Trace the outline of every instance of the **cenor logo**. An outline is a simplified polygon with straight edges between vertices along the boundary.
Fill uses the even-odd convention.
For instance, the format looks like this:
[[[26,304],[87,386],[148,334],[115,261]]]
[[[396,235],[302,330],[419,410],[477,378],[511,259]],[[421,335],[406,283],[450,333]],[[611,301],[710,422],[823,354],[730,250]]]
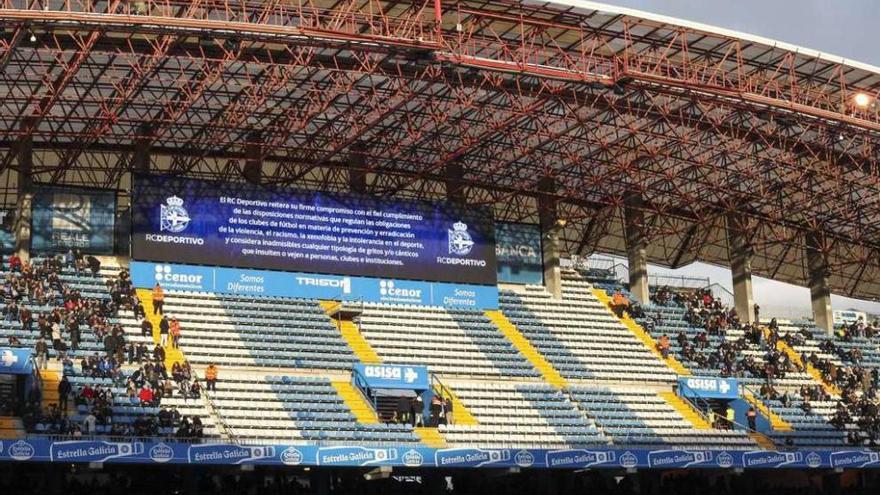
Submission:
[[[198,284],[202,284],[203,275],[174,273],[171,265],[155,265],[155,280],[161,284],[166,283],[175,283]]]

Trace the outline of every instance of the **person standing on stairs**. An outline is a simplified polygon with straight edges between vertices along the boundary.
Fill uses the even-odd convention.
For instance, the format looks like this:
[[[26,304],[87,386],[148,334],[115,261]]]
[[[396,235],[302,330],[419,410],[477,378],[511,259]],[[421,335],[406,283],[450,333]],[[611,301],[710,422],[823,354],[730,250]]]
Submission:
[[[153,309],[153,315],[164,315],[164,292],[160,284],[156,283],[152,291]]]
[[[425,426],[424,419],[424,402],[421,395],[418,393],[412,402],[413,408],[412,421],[412,425],[414,428],[417,424],[420,428]]]
[[[154,349],[153,350],[153,358],[155,362],[163,362],[165,359],[165,353],[164,348],[160,345],[156,345]]]
[[[47,369],[48,355],[48,346],[42,336],[41,336],[35,345],[35,349],[37,356],[37,360],[38,368],[42,370]]]
[[[748,427],[751,432],[756,432],[756,419],[757,415],[756,411],[754,407],[750,407],[747,411],[747,417]]]
[[[169,320],[168,320],[167,316],[163,315],[163,317],[159,324],[160,336],[160,344],[162,347],[166,347],[169,334],[170,326]]]
[[[176,349],[179,348],[179,342],[181,331],[180,324],[178,320],[173,316],[170,321],[170,326],[169,330],[171,338],[171,346]]]
[[[205,372],[206,390],[216,391],[216,384],[218,373],[218,369],[214,363],[210,363],[206,369]]]
[[[59,409],[63,412],[67,410],[68,406],[68,402],[69,396],[72,390],[72,387],[66,375],[64,375],[58,385]]]

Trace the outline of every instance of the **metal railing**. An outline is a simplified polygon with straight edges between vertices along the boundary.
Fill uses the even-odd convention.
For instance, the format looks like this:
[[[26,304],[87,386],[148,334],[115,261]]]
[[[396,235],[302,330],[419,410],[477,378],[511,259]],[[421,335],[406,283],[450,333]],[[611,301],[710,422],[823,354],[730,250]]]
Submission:
[[[717,283],[712,283],[703,287],[709,290],[713,298],[721,302],[721,304],[729,308],[735,307],[735,301],[733,293],[723,286]]]
[[[650,287],[669,287],[689,289],[700,289],[708,286],[712,281],[707,277],[697,277],[661,274],[649,275],[648,276],[648,283]]]
[[[234,430],[225,420],[223,416],[219,411],[209,393],[207,389],[203,388],[201,391],[200,395],[208,411],[216,421],[216,424],[221,435],[234,442],[238,442],[238,437]],[[198,375],[194,369],[192,373],[193,380],[199,381]]]
[[[746,392],[747,393],[754,397],[755,401],[763,405],[770,414],[781,418],[781,415],[775,412],[773,407],[765,402],[764,401],[762,396],[751,389],[745,384],[740,382],[739,384],[740,390],[740,396],[745,396]],[[770,419],[768,416],[768,423],[770,423]],[[770,427],[772,430],[772,423]]]
[[[352,368],[352,384],[356,389],[360,391],[363,396],[377,413],[378,416],[378,401],[374,394],[371,394],[367,379],[355,368]]]
[[[711,416],[703,412],[702,406],[709,410],[712,410],[711,404],[708,400],[698,397],[696,391],[689,387],[683,381],[677,385],[687,391],[695,392],[691,396],[679,394],[677,395],[690,404],[700,416],[703,419],[714,429],[715,427]],[[735,420],[731,421],[725,417],[724,419],[725,423],[730,424],[730,430],[742,430],[748,432],[752,432],[748,425]],[[739,384],[742,390],[745,385]],[[755,430],[754,433],[761,433]],[[739,395],[742,396],[741,392]]]
[[[152,442],[163,441],[192,444],[211,443],[216,443],[217,439],[213,438],[195,437],[179,437],[173,434],[165,435],[156,435],[142,436],[111,434],[83,434],[79,435],[67,434],[41,433],[27,433],[24,438],[27,439],[45,439],[51,441],[103,441],[126,442]]]
[[[430,373],[430,385],[432,390],[436,390],[442,401],[447,399],[452,400],[453,395],[451,391],[434,373]]]

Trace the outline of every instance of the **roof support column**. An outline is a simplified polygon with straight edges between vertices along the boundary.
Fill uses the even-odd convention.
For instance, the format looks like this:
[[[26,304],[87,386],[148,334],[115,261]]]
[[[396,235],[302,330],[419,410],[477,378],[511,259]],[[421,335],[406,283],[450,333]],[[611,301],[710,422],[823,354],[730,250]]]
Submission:
[[[255,184],[260,184],[262,180],[263,164],[263,152],[262,154],[263,142],[262,135],[258,132],[254,132],[248,136],[245,146],[245,161],[242,173],[245,179],[249,182]]]
[[[146,174],[150,172],[151,163],[150,150],[152,140],[152,128],[147,124],[143,124],[140,129],[140,135],[136,140],[134,144],[134,149],[131,161],[131,170],[136,173],[141,173]]]
[[[728,214],[727,221],[728,251],[732,277],[734,297],[734,304],[737,315],[742,323],[755,323],[754,302],[752,284],[752,270],[751,265],[753,250],[747,235],[747,227],[745,219],[740,214]]]
[[[446,198],[448,202],[461,205],[466,204],[466,199],[463,178],[464,171],[462,165],[458,162],[451,162],[445,165],[444,173],[446,194]]]
[[[15,252],[23,261],[29,260],[30,256],[32,212],[32,187],[33,179],[32,175],[33,165],[33,144],[31,134],[27,133],[21,137],[17,145],[16,155],[18,171],[17,182],[18,201],[15,222]],[[22,120],[21,129],[29,129],[31,118]]]
[[[643,233],[644,221],[644,215],[642,207],[642,197],[636,194],[632,194],[625,199],[624,210],[624,229],[628,263],[629,281],[629,289],[639,303],[644,304],[649,304],[649,293],[647,259],[647,242]]]
[[[348,170],[349,188],[351,192],[362,194],[367,194],[367,174],[365,170],[365,159],[362,147],[354,144],[348,158],[349,169]]]
[[[554,179],[550,177],[543,177],[538,184],[538,205],[540,226],[542,234],[542,252],[544,271],[544,285],[554,298],[562,298],[562,282],[560,262],[560,244],[559,240],[560,226],[557,209],[557,201],[554,195],[556,191],[556,184]]]
[[[826,331],[829,335],[833,333],[833,315],[831,301],[831,293],[828,281],[829,270],[826,256],[822,249],[822,241],[816,233],[807,233],[806,238],[806,251],[812,310],[815,323],[817,327]]]

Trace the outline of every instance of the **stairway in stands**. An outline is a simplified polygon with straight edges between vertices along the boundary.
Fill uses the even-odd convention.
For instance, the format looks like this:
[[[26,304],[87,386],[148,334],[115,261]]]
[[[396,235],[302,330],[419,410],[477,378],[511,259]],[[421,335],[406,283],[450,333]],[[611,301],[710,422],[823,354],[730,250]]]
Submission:
[[[624,313],[622,318],[618,318],[624,326],[632,332],[658,359],[662,361],[671,369],[680,376],[686,376],[690,375],[690,371],[680,362],[670,354],[668,357],[664,358],[658,348],[657,343],[650,334],[626,313]],[[593,293],[616,318],[616,316],[610,307],[611,299],[603,289],[594,288]]]
[[[137,295],[143,305],[147,318],[153,324],[153,338],[154,344],[158,344],[161,340],[159,326],[162,316],[154,313],[152,293],[149,289],[137,289]],[[174,363],[178,363],[182,364],[186,359],[180,349],[171,347],[170,342],[170,334],[168,338],[169,345],[165,346],[165,366],[170,371]],[[181,338],[185,338],[183,335],[186,329],[182,328],[181,333]]]
[[[332,381],[332,386],[343,400],[345,404],[360,424],[375,424],[379,423],[377,415],[372,405],[368,403],[362,392],[349,381]]]
[[[154,344],[159,344],[161,340],[159,326],[161,319],[161,315],[154,314],[154,309],[151,290],[138,288],[136,293],[143,306],[148,320],[153,324],[153,332],[152,339]],[[215,406],[209,394],[206,390],[201,399],[204,406],[204,410],[212,419],[211,423],[217,426],[219,433],[223,436],[229,438],[230,432]],[[169,334],[168,343],[164,348],[165,352],[165,363],[166,369],[170,371],[175,363],[182,364],[186,362],[186,358],[182,350],[171,346],[171,337]],[[185,338],[186,329],[182,322],[181,335],[181,339]],[[174,402],[179,402],[176,398]],[[197,379],[196,375],[193,379]]]
[[[792,426],[769,408],[762,401],[757,399],[751,392],[744,392],[743,397],[745,400],[768,420],[773,430],[786,432],[793,431]]]
[[[699,412],[687,401],[672,391],[662,391],[657,394],[666,401],[670,405],[686,420],[693,425],[694,428],[700,430],[708,430],[712,427],[703,415]]]
[[[827,393],[833,397],[839,397],[842,391],[834,384],[826,381],[819,370],[818,370],[808,363],[803,362],[799,353],[794,349],[790,345],[780,338],[777,342],[776,347],[779,351],[783,352],[794,362],[803,367],[808,374],[818,383],[820,384]],[[771,331],[766,327],[762,327],[766,339],[769,335]]]
[[[320,301],[320,305],[331,319],[343,338],[362,364],[377,364],[382,363],[382,359],[370,344],[353,321],[335,317],[341,302],[324,300]],[[333,385],[359,423],[366,424],[372,424],[379,423],[377,413],[367,401],[361,392],[349,382],[343,381],[333,381]],[[441,447],[447,444],[437,427],[421,427],[413,429],[423,444],[431,447]],[[454,394],[447,394],[452,396],[454,412],[463,424],[476,424],[476,421]]]
[[[8,416],[0,416],[0,439],[12,439],[25,437],[26,433],[24,427],[20,418]]]
[[[59,404],[59,398],[58,387],[62,377],[62,372],[54,369],[40,370],[42,381],[42,406],[45,410],[50,404]]]
[[[498,328],[502,333],[525,358],[540,372],[543,379],[548,383],[558,388],[563,388],[567,386],[567,382],[562,376],[531,343],[501,311],[497,310],[486,311],[485,314]]]
[[[422,443],[428,447],[433,448],[444,448],[448,446],[447,442],[441,433],[440,433],[438,428],[422,427],[417,427],[413,429],[419,437]]]
[[[381,359],[360,331],[357,325],[352,321],[339,318],[335,318],[331,316],[336,312],[341,303],[334,301],[325,301],[320,302],[321,306],[331,319],[343,338],[352,350],[360,362],[366,364],[376,364],[381,363]]]

